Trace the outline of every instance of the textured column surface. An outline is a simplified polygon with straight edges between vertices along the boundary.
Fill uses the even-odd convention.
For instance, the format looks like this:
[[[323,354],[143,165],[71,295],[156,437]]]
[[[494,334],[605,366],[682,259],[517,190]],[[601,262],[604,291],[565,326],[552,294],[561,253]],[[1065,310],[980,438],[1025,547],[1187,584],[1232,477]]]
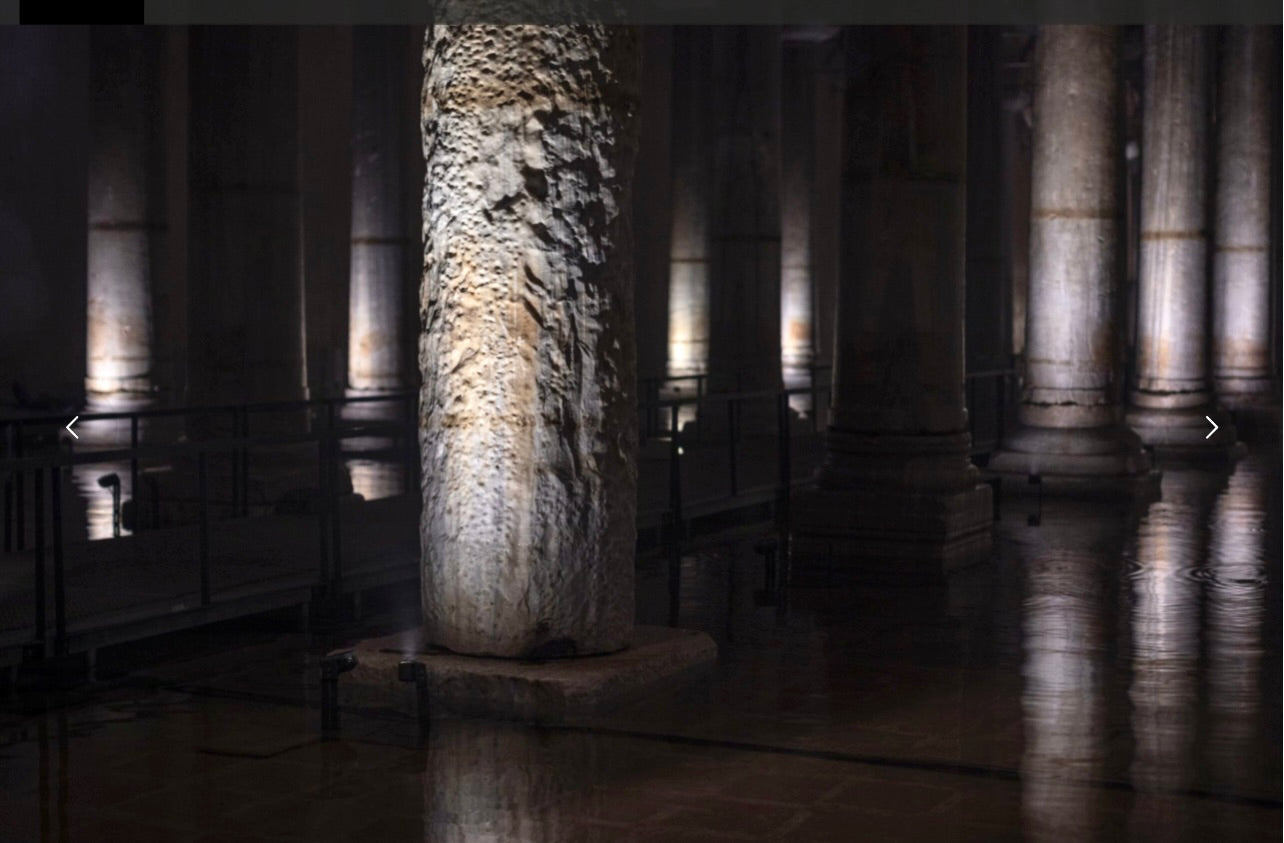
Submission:
[[[817,493],[798,503],[799,532],[850,537],[852,556],[868,557],[876,546],[917,559],[928,559],[963,548],[988,547],[992,498],[969,459],[970,442],[963,399],[963,331],[966,132],[966,33],[963,27],[892,27],[847,31],[851,80],[847,96],[840,267],[833,411]]]
[[[1026,320],[1024,396],[1017,413],[1022,426],[1008,436],[988,465],[998,475],[1013,475],[1012,491],[1026,490],[1025,475],[1042,475],[1042,490],[1057,493],[1153,492],[1156,484],[1138,437],[1123,426],[1117,341],[1118,273],[1117,70],[1119,46],[1118,31],[1113,27],[1041,26],[1035,50],[1029,287]]]
[[[551,656],[607,652],[625,647],[633,624],[636,487],[635,357],[627,212],[635,146],[639,50],[635,30],[603,27],[436,26],[426,44],[422,123],[426,163],[424,267],[422,287],[420,443],[423,472],[421,585],[425,635],[430,642],[457,652],[501,656]]]
[[[780,103],[781,35],[778,26],[717,27],[712,42],[713,190],[711,236],[709,344],[710,391],[719,392],[779,389],[782,383],[780,359]],[[756,404],[744,407],[746,424],[761,415]],[[775,419],[775,408],[764,404],[766,419]]]
[[[781,362],[784,385],[790,388],[808,386],[809,369],[815,358],[814,301],[811,212],[815,190],[816,116],[815,112],[817,80],[814,64],[814,47],[804,44],[785,48],[782,66],[781,274],[780,321]],[[810,397],[806,395],[791,396],[791,404],[796,410],[809,411]]]
[[[88,195],[87,362],[86,391],[91,407],[107,408],[147,401],[153,386],[153,317],[152,284],[164,223],[162,183],[163,161],[157,92],[161,39],[141,27],[102,27],[91,30],[90,146]]]
[[[1140,253],[1136,331],[1135,381],[1131,386],[1128,422],[1144,442],[1161,448],[1226,454],[1236,438],[1228,416],[1211,406],[1206,347],[1207,289],[1205,216],[1208,107],[1206,29],[1198,26],[1147,26],[1144,37],[1144,80],[1141,157]],[[1206,415],[1216,418],[1225,428],[1210,438]]]
[[[400,28],[358,27],[353,29],[353,163],[349,306],[348,387],[356,393],[401,388],[403,302],[408,245],[402,197],[401,148],[402,120],[412,118],[403,112],[404,92],[402,50],[405,34]]]
[[[674,66],[672,148],[672,216],[668,310],[668,342],[667,373],[671,378],[707,373],[709,346],[709,233],[712,193],[710,163],[712,159],[710,31],[703,27],[679,27],[674,29]]]
[[[297,32],[288,27],[216,27],[192,27],[190,62],[191,100],[191,171],[189,327],[191,331],[189,377],[196,401],[301,399],[305,392],[298,166]]]
[[[1270,343],[1271,297],[1270,241],[1271,235],[1270,191],[1272,160],[1270,124],[1270,88],[1278,82],[1278,49],[1271,27],[1227,27],[1223,33],[1219,70],[1216,187],[1214,232],[1212,341],[1213,373],[1218,396],[1233,408],[1251,399],[1268,397],[1271,390]]]

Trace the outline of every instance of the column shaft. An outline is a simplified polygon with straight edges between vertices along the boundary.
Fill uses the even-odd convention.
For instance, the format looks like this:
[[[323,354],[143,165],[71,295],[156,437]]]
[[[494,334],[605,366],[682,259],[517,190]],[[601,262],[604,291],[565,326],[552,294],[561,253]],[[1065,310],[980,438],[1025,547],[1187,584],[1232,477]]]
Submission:
[[[191,34],[191,118],[190,329],[192,336],[189,376],[194,399],[201,401],[302,399],[305,392],[297,119],[298,32],[288,27],[193,27]]]
[[[349,309],[348,384],[353,391],[394,390],[403,385],[401,328],[408,242],[402,199],[401,141],[404,94],[402,51],[405,36],[400,28],[358,27],[353,30],[353,136],[352,149],[353,163]]]
[[[797,504],[796,531],[801,535],[842,536],[852,556],[863,561],[885,554],[899,560],[893,577],[912,577],[911,566],[929,564],[937,574],[943,558],[953,561],[988,548],[992,500],[971,464],[963,396],[964,231],[966,196],[966,33],[963,27],[868,27],[846,31],[849,64],[842,205],[842,247],[838,296],[833,422],[829,429],[819,491]]]
[[[634,29],[590,26],[479,26],[433,26],[426,48],[422,123],[427,170],[425,192],[425,266],[422,287],[420,443],[424,477],[421,584],[425,635],[430,642],[454,651],[478,655],[537,657],[607,652],[625,647],[633,626],[637,431],[632,269],[628,215],[638,107],[639,43]]]
[[[1270,195],[1272,158],[1270,124],[1270,87],[1278,77],[1278,49],[1270,27],[1227,27],[1223,32],[1218,83],[1218,123],[1212,307],[1212,367],[1218,396],[1233,407],[1269,395],[1272,387],[1270,359],[1271,287],[1270,264],[1271,228]]]
[[[711,167],[712,127],[710,120],[712,102],[711,31],[704,27],[679,27],[674,30],[674,64],[672,148],[672,223],[670,243],[667,374],[673,378],[708,372],[709,334],[709,232],[712,195]]]
[[[714,142],[711,234],[709,371],[711,392],[779,389],[782,383],[780,359],[781,247],[780,190],[780,102],[781,32],[777,26],[718,27],[712,45]],[[757,406],[745,409],[757,418]],[[772,407],[765,418],[776,417]]]
[[[1203,451],[1225,455],[1236,437],[1228,417],[1211,406],[1208,386],[1207,333],[1206,163],[1208,126],[1207,41],[1204,26],[1146,26],[1144,37],[1139,271],[1135,356],[1135,382],[1131,385],[1128,423],[1146,443],[1166,451]],[[1204,416],[1216,417],[1227,428],[1207,439],[1212,428]]]
[[[87,305],[87,366],[86,389],[91,406],[146,402],[154,385],[152,285],[165,226],[163,194],[163,151],[157,91],[161,41],[157,34],[140,27],[102,27],[91,31],[91,72]]]
[[[783,52],[781,124],[782,161],[781,174],[781,273],[780,326],[781,359],[784,382],[789,388],[807,386],[809,368],[815,357],[814,300],[811,214],[815,189],[816,116],[815,112],[817,84],[812,44],[789,45]]]
[[[1044,492],[1097,495],[1109,492],[1157,492],[1157,483],[1137,437],[1121,425],[1117,332],[1118,310],[1118,85],[1119,31],[1111,26],[1041,26],[1035,48],[1029,287],[1027,302],[1024,397],[1017,414],[1022,426],[1008,436],[987,467],[995,474],[1012,476],[1011,491],[1027,491],[1026,475],[1040,475]]]

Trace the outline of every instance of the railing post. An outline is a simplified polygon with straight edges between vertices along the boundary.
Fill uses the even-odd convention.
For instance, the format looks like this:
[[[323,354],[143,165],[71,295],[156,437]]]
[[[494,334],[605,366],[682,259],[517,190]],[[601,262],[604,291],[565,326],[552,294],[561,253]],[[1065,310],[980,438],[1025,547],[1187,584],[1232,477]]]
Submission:
[[[738,494],[738,474],[736,440],[736,426],[735,399],[728,398],[727,403],[728,445],[729,467],[730,495],[735,498]]]
[[[209,559],[209,532],[207,470],[207,453],[203,448],[198,455],[199,534],[199,557],[200,601],[202,607],[208,607],[211,603]]]
[[[134,533],[140,532],[142,520],[142,513],[140,504],[139,471],[139,461],[137,455],[139,444],[139,419],[137,413],[130,413],[130,437],[131,457],[130,464],[131,494],[133,502],[134,521],[133,528]]]
[[[670,487],[668,545],[669,555],[668,566],[669,626],[678,625],[680,601],[682,506],[679,431],[679,404],[675,403],[671,405],[670,420]]]
[[[34,570],[34,586],[36,639],[39,643],[42,657],[46,653],[47,615],[44,526],[44,483],[42,470],[35,470],[33,477],[33,490],[35,523],[34,528],[35,551]]]
[[[779,395],[777,404],[778,430],[779,487],[776,510],[778,537],[777,549],[779,562],[775,569],[776,579],[775,585],[777,617],[784,617],[787,605],[787,571],[789,556],[790,522],[790,509],[792,486],[792,467],[790,418],[788,392],[783,390]]]
[[[63,546],[61,481],[61,467],[55,463],[51,468],[51,493],[53,544],[53,565],[55,628],[54,651],[57,656],[66,655],[66,605]]]
[[[331,593],[337,597],[341,592],[342,578],[341,527],[337,477],[339,458],[339,442],[337,434],[335,404],[330,401],[327,405],[327,425],[323,436],[327,453],[327,487],[324,505],[330,509],[331,545]]]
[[[16,535],[15,550],[21,553],[25,548],[25,481],[24,472],[20,470],[15,473],[16,492],[15,496],[16,518]],[[15,457],[19,458],[23,457],[22,423],[19,421],[14,424],[15,433],[14,448]]]
[[[13,475],[10,473],[5,475],[4,484],[4,529],[3,546],[5,554],[11,552],[13,543]]]

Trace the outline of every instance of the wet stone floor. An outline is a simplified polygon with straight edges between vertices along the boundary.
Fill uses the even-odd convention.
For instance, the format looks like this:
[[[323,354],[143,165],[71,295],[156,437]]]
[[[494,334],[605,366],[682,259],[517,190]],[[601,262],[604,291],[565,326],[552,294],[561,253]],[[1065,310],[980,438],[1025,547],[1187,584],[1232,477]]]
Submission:
[[[785,617],[758,599],[764,574],[751,529],[693,549],[683,562],[681,624],[713,633],[722,654],[713,675],[564,728],[540,729],[475,720],[437,719],[426,737],[405,721],[345,711],[339,740],[319,741],[317,659],[326,649],[408,624],[391,608],[325,636],[248,625],[190,634],[180,643],[139,645],[102,668],[112,678],[50,706],[23,693],[10,696],[0,717],[0,840],[217,841],[283,840],[574,841],[788,840],[793,841],[1203,841],[1278,840],[1281,836],[1280,456],[1276,451],[1249,455],[1230,472],[1168,470],[1162,500],[1134,513],[1111,505],[1044,502],[1036,525],[1032,500],[1005,500],[992,559],[934,587],[795,590]],[[663,564],[644,558],[639,565],[639,620],[663,623],[667,610]]]

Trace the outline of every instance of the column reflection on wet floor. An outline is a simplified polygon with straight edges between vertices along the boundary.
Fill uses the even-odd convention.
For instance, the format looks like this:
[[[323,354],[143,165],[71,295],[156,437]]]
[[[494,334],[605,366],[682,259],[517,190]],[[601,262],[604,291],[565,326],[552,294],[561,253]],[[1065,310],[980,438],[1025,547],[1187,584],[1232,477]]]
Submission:
[[[555,841],[580,839],[573,830],[573,819],[583,813],[596,773],[597,745],[583,736],[541,732],[516,725],[468,720],[446,720],[435,723],[427,753],[428,766],[424,779],[424,840],[445,843],[464,843],[468,841]]]
[[[1273,742],[1263,741],[1262,670],[1265,651],[1264,631],[1269,577],[1279,576],[1280,547],[1278,527],[1272,531],[1268,522],[1272,509],[1278,518],[1279,455],[1254,455],[1240,462],[1212,509],[1204,592],[1205,596],[1206,720],[1206,763],[1210,789],[1239,791],[1250,789],[1278,799],[1280,782],[1278,731]],[[1278,709],[1272,709],[1278,729]],[[1271,590],[1278,606],[1278,590]],[[1280,655],[1276,651],[1272,659],[1278,664]]]
[[[1157,834],[1167,840],[1178,840],[1186,827],[1186,801],[1176,796],[1192,787],[1198,692],[1200,572],[1206,548],[1209,514],[1219,489],[1225,484],[1225,474],[1214,471],[1168,470],[1163,475],[1161,501],[1150,506],[1137,531],[1134,564],[1128,569],[1131,594],[1132,678],[1129,689],[1134,746],[1130,777],[1136,792],[1130,819],[1130,829],[1135,835]]]
[[[1025,588],[1022,603],[1024,650],[1022,705],[1024,730],[1024,749],[1020,765],[1022,777],[1022,820],[1027,839],[1054,841],[1098,839],[1101,820],[1099,783],[1105,758],[1108,627],[1109,565],[1121,558],[1129,516],[1086,506],[1066,504],[1045,509],[1041,527],[1023,532],[1014,542],[1017,560],[1024,570]]]
[[[79,464],[71,468],[71,485],[75,498],[65,510],[64,539],[72,541],[83,538],[94,541],[132,534],[131,525],[126,524],[123,515],[125,506],[133,497],[132,480],[129,463],[116,461]],[[131,443],[131,427],[128,419],[84,420],[76,426],[80,437],[75,444],[76,454],[97,450],[127,450]]]

